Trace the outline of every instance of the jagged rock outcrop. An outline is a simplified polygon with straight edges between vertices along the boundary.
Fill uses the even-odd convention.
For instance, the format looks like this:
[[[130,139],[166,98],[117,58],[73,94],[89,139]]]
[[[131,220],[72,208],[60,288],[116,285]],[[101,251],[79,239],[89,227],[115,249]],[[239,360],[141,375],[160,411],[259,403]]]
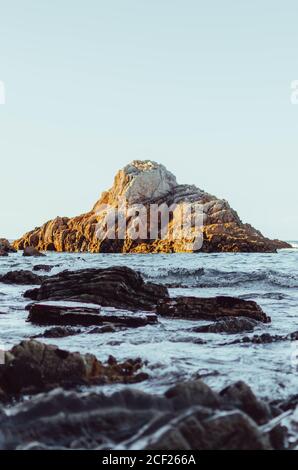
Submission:
[[[105,450],[118,449],[133,450],[137,449],[172,450],[250,450],[280,448],[284,447],[285,429],[272,419],[271,406],[257,399],[248,386],[242,383],[233,384],[218,395],[200,380],[178,384],[162,395],[155,395],[132,389],[124,389],[108,396],[94,393],[82,395],[76,392],[57,389],[46,394],[42,394],[13,406],[9,414],[0,413],[0,426],[1,430],[0,449],[90,449]],[[284,411],[280,410],[278,415],[282,418]]]
[[[0,368],[0,390],[2,390],[2,397],[7,399],[20,394],[32,394],[51,389],[58,386],[75,386],[81,384],[85,385],[111,383],[135,383],[148,377],[146,374],[139,372],[143,364],[139,358],[136,360],[129,360],[124,363],[119,363],[111,356],[105,365],[92,354],[81,354],[78,352],[71,352],[60,349],[56,346],[44,344],[34,340],[23,341],[5,353],[5,362]]]
[[[199,326],[192,329],[192,331],[200,333],[218,333],[237,334],[243,332],[249,332],[253,331],[256,326],[259,325],[257,321],[250,318],[240,317],[224,317],[223,319],[211,324]]]
[[[168,291],[166,287],[151,283],[145,283],[141,275],[137,272],[129,268],[121,266],[101,269],[87,269],[75,271],[63,271],[55,276],[49,277],[42,282],[40,288],[32,289],[25,293],[25,297],[38,301],[48,300],[51,301],[62,301],[90,303],[97,304],[102,306],[113,307],[128,310],[140,310],[151,311],[156,309],[157,302],[162,299],[168,297]]]
[[[14,243],[14,248],[23,249],[30,246],[40,250],[83,252],[172,252],[195,251],[200,249],[204,252],[219,252],[223,251],[242,252],[273,252],[277,249],[291,247],[287,243],[268,239],[248,224],[244,224],[236,213],[225,200],[221,200],[207,193],[193,185],[178,185],[175,176],[162,165],[147,161],[134,161],[118,172],[111,189],[103,193],[90,212],[73,218],[59,217],[50,221],[26,234]],[[115,232],[105,229],[108,214],[122,205],[124,199],[130,208],[138,204],[144,205],[149,215],[149,205],[154,204],[160,206],[165,203],[170,208],[174,203],[177,207],[170,216],[167,226],[169,233],[173,233],[179,227],[182,204],[189,203],[199,205],[203,212],[204,225],[202,231],[193,224],[179,237],[172,236],[164,239],[158,234],[153,237],[149,229],[149,222],[153,217],[148,215],[147,223],[142,225],[142,230],[135,236],[136,227],[139,223],[139,218],[134,211],[125,213],[126,232],[122,239],[121,230],[118,224]],[[194,243],[201,235],[203,239],[203,247]]]
[[[267,344],[276,342],[287,341],[294,341],[292,342],[298,341],[298,331],[294,331],[296,332],[289,333],[286,335],[272,335],[269,333],[264,333],[260,335],[254,335],[251,337],[245,336],[239,339],[238,339],[226,344],[250,343],[253,344]]]
[[[266,323],[270,322],[272,320],[263,311],[259,305],[255,302],[227,296],[219,296],[212,298],[186,297],[187,296],[181,297],[161,299],[157,306],[157,311],[160,315],[171,318],[195,320],[211,320],[215,321],[229,317],[244,317]]]

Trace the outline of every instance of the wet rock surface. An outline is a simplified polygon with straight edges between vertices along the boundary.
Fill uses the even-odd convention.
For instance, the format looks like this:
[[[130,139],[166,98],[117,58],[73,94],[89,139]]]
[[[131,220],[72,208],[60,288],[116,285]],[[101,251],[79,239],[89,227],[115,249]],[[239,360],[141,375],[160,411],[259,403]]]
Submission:
[[[116,359],[111,356],[105,365],[92,354],[81,354],[77,352],[71,352],[60,349],[56,346],[52,345],[47,345],[34,340],[23,341],[5,353],[5,364],[0,366],[0,388],[2,391],[2,397],[9,398],[23,394],[34,394],[44,390],[49,390],[58,386],[69,386],[114,383],[134,383],[148,378],[147,374],[139,372],[143,365],[141,359],[130,359],[123,363],[118,363]]]
[[[35,271],[40,272],[38,271],[50,272],[53,268],[53,266],[40,264],[41,265],[37,265],[33,266],[33,271]]]
[[[45,337],[43,338],[61,338],[74,335],[79,334],[83,331],[82,330],[68,327],[58,327],[60,326],[47,329],[42,333],[34,336],[31,338],[33,339]]]
[[[157,323],[157,316],[153,313],[140,313],[119,311],[115,309],[106,309],[102,311],[100,305],[88,304],[81,304],[77,302],[41,302],[29,305],[29,312],[28,321],[40,325],[79,325],[83,326],[100,325],[108,323],[119,326],[124,326],[132,328],[140,327],[152,324]]]
[[[107,233],[104,237],[98,237],[98,229],[104,232],[106,207],[117,208],[124,198],[130,206],[134,204],[141,204],[148,208],[150,204],[166,205],[170,208],[174,204],[176,208],[168,223],[169,232],[174,230],[181,225],[180,211],[183,204],[188,203],[197,204],[202,208],[204,221],[202,252],[274,252],[280,248],[290,248],[289,244],[276,240],[271,240],[265,237],[250,225],[242,222],[236,211],[232,209],[227,201],[219,199],[212,195],[193,185],[182,185],[177,183],[175,176],[162,165],[148,160],[143,161],[137,160],[132,162],[119,171],[115,177],[113,186],[107,191],[103,192],[100,198],[89,212],[73,218],[61,217],[48,221],[41,227],[35,229],[26,234],[14,243],[15,248],[21,249],[34,247],[38,250],[79,252],[136,252],[141,253],[164,252],[182,252],[196,250],[194,242],[198,234],[197,228],[190,224],[188,232],[177,240],[169,238],[165,240],[161,238],[151,239],[149,225],[145,229],[145,233],[136,240],[131,237],[130,233],[136,222],[136,216],[126,215],[126,221],[127,231],[125,239],[117,237],[118,233],[116,228],[116,239],[112,239]]]
[[[97,334],[110,333],[114,333],[120,329],[112,325],[108,324],[107,324],[100,327],[96,327],[87,332],[89,333],[87,334]]]
[[[270,322],[270,317],[267,316],[256,302],[252,301],[247,301],[237,298],[220,296],[212,298],[185,297],[167,298],[160,300],[157,307],[157,311],[160,315],[171,318],[198,320],[211,320],[216,321],[224,317],[244,317],[266,323]]]
[[[296,331],[285,335],[272,335],[269,333],[264,333],[260,335],[255,335],[251,337],[247,336],[241,338],[236,340],[229,344],[247,343],[258,344],[265,344],[277,342],[282,341],[297,341],[298,339],[298,331]]]
[[[101,394],[83,394],[58,388],[48,393],[39,395],[13,407],[13,412],[8,415],[0,413],[1,438],[0,443],[1,449],[109,449],[114,448],[123,449],[182,450],[251,449],[272,449],[276,444],[283,449],[285,434],[271,420],[270,406],[257,399],[246,384],[233,384],[218,395],[200,380],[178,384],[170,389],[163,395],[154,395],[127,388],[108,396]]]
[[[103,269],[90,269],[74,271],[65,271],[44,280],[40,288],[25,292],[25,297],[38,301],[45,300],[58,300],[91,303],[97,304],[103,306],[108,306],[130,310],[155,310],[158,300],[168,297],[168,292],[166,287],[151,283],[145,283],[141,275],[132,269],[124,267],[114,267]]]
[[[242,317],[235,317],[237,318],[230,317],[225,318],[214,323],[193,328],[192,331],[200,333],[218,333],[237,334],[246,331],[253,331],[256,326],[258,326],[259,322],[255,320]]]
[[[42,283],[43,277],[33,273],[31,271],[25,270],[18,270],[16,271],[12,271],[0,276],[0,282],[3,283],[8,284],[29,285],[39,285]]]

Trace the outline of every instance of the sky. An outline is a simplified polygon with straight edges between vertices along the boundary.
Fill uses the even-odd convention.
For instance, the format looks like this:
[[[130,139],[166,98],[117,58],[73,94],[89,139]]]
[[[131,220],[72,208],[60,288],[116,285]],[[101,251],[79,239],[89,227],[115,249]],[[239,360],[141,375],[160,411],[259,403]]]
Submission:
[[[0,105],[0,236],[13,239],[57,216],[74,216],[89,210],[104,189],[109,188],[118,169],[135,159],[150,159],[162,163],[177,176],[178,182],[193,184],[219,197],[227,199],[244,222],[249,222],[268,236],[289,240],[298,239],[297,191],[298,105],[291,104],[291,82],[298,79],[298,53],[297,1],[255,0],[244,2],[215,0],[211,2],[196,0],[87,0],[83,2],[64,0],[46,2],[38,0],[11,0],[0,4],[0,80],[5,86],[5,104]]]

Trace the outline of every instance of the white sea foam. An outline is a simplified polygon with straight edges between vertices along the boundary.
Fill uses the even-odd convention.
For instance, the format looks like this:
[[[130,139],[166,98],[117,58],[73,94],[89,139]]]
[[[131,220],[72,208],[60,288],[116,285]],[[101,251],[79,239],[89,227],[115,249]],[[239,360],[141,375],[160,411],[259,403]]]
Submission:
[[[228,344],[224,346],[219,345],[232,340],[224,334],[212,334],[206,335],[192,332],[192,327],[207,323],[159,318],[159,324],[135,329],[125,329],[112,333],[90,335],[82,326],[82,334],[56,340],[43,338],[42,341],[59,344],[62,349],[94,354],[101,360],[106,360],[110,354],[121,360],[138,357],[148,361],[145,371],[149,373],[151,379],[135,386],[141,389],[152,392],[161,392],[177,380],[187,380],[204,374],[204,380],[213,387],[219,389],[234,381],[241,379],[249,383],[259,396],[284,397],[297,393],[297,377],[293,372],[291,357],[291,342],[278,342],[270,344]],[[43,262],[54,267],[50,274],[55,274],[66,269],[99,268],[118,265],[127,266],[139,271],[150,281],[175,285],[169,295],[183,295],[207,297],[218,295],[230,295],[255,300],[272,319],[272,323],[267,325],[260,324],[252,335],[267,332],[273,335],[285,335],[297,330],[298,292],[298,249],[293,248],[273,254],[220,253],[204,254],[157,254],[153,255],[127,254],[48,253]],[[29,299],[24,299],[23,294],[29,287],[23,286],[4,285],[0,283],[1,302],[0,311],[0,340],[5,350],[24,339],[43,332],[44,328],[27,323],[28,312],[24,310]],[[16,253],[0,261],[0,273],[20,269],[32,269],[36,261],[32,258],[24,258],[21,253]],[[119,389],[122,385],[112,385],[110,391]],[[195,343],[199,339],[206,340],[205,344]]]

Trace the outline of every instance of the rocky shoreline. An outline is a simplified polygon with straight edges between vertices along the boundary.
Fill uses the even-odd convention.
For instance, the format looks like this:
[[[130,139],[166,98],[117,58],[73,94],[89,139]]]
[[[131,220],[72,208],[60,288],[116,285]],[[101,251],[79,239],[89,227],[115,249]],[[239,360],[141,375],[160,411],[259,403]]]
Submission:
[[[0,449],[32,450],[59,449],[90,449],[103,450],[107,449],[186,450],[261,450],[284,449],[286,445],[287,429],[281,423],[297,403],[297,397],[290,403],[269,403],[257,399],[247,384],[238,381],[217,394],[200,380],[190,382],[180,383],[168,389],[164,395],[152,395],[133,389],[125,389],[112,395],[80,393],[57,388],[50,392],[38,395],[30,400],[12,406],[10,415],[0,414],[1,436]]]
[[[1,432],[0,449],[155,449],[159,450],[188,449],[288,449],[297,447],[295,420],[290,420],[298,405],[297,395],[283,401],[273,402],[258,399],[247,384],[238,381],[216,393],[200,379],[173,384],[163,395],[144,393],[135,388],[123,389],[111,395],[87,391],[90,386],[112,384],[134,384],[151,379],[142,357],[134,357],[119,363],[112,355],[104,363],[92,354],[72,352],[32,339],[21,342],[5,353],[5,363],[0,368],[0,398],[3,407],[0,413]],[[193,328],[200,342],[205,335],[226,333],[231,334],[252,332],[260,324],[267,325],[271,320],[256,302],[225,296],[210,298],[186,297],[170,297],[167,287],[145,281],[139,273],[129,268],[120,266],[102,269],[84,269],[76,271],[65,271],[52,276],[35,274],[38,287],[24,291],[24,296],[32,301],[28,306],[28,322],[50,326],[40,337],[57,339],[69,335],[80,335],[83,329],[93,335],[150,325],[157,328],[160,318],[184,320],[210,320],[208,325]],[[33,281],[27,271],[16,271],[5,274],[0,282],[26,285]],[[256,335],[250,340],[256,344],[263,341]],[[263,340],[269,342],[270,335],[264,333]],[[272,338],[276,342],[284,338]]]

